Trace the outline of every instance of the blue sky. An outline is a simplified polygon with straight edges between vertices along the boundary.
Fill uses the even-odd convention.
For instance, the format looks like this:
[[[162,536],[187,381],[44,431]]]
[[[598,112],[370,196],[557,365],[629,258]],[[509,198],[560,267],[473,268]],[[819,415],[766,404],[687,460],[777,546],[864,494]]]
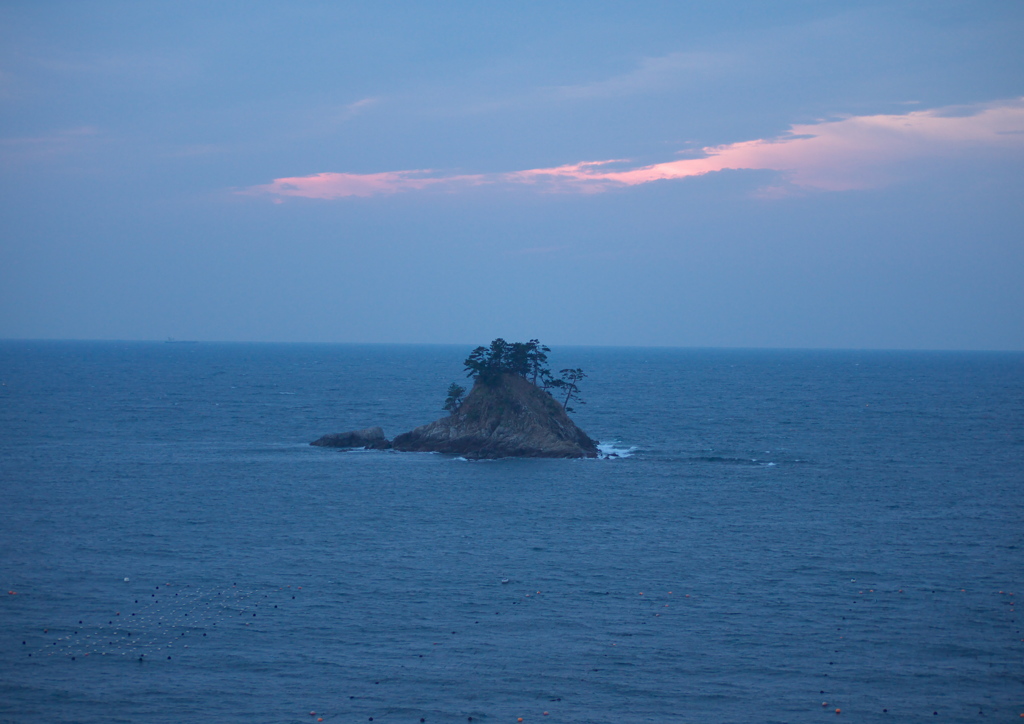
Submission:
[[[1024,349],[1024,5],[1016,2],[419,3],[99,2],[0,3],[0,338],[43,338],[482,343],[498,335],[564,344],[778,347]]]

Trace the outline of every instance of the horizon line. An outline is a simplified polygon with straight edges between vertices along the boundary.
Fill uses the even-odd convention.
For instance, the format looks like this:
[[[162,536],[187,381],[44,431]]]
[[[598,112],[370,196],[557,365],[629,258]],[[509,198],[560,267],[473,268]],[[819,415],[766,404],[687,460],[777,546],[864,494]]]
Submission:
[[[727,351],[862,352],[908,352],[1024,354],[1024,348],[988,348],[878,347],[803,346],[691,345],[661,344],[598,344],[562,343],[554,342],[559,347],[611,349],[633,349]],[[113,338],[0,337],[0,344],[9,343],[99,343],[122,344],[169,344],[236,345],[355,346],[408,347],[412,346],[433,347],[476,347],[481,343],[443,342],[359,342],[232,340],[189,339]]]

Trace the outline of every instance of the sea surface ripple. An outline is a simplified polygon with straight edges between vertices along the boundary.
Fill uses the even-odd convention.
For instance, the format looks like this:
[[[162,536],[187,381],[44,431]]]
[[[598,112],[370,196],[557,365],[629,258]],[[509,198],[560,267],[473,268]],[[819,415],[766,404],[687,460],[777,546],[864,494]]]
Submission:
[[[0,341],[0,722],[469,722],[817,722],[847,717],[859,722],[1016,721],[1024,709],[1024,636],[1015,609],[1024,587],[1024,354],[556,348],[551,362],[588,371],[577,423],[619,456],[596,460],[510,460],[470,462],[444,455],[336,451],[307,445],[322,434],[380,424],[390,436],[437,418],[449,382],[462,380],[462,347]]]

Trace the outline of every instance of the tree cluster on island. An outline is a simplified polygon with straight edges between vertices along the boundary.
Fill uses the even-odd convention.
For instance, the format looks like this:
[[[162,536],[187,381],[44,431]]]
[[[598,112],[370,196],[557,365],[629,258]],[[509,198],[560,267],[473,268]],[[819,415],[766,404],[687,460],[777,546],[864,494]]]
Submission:
[[[569,415],[573,401],[581,403],[579,385],[586,376],[580,368],[564,368],[557,379],[548,368],[548,348],[535,339],[525,343],[511,343],[498,338],[488,347],[475,348],[465,361],[465,371],[474,380],[471,393],[458,383],[451,383],[444,405],[447,415],[388,440],[380,427],[324,435],[311,445],[347,449],[358,448],[404,452],[432,452],[456,455],[468,460],[495,459],[511,457],[544,458],[595,458],[601,455],[597,442],[578,427]]]
[[[569,402],[586,404],[580,395],[579,384],[587,375],[579,368],[568,368],[560,370],[560,377],[555,378],[547,366],[547,354],[551,350],[534,338],[527,342],[508,342],[500,337],[491,342],[489,347],[479,346],[474,349],[463,363],[468,376],[486,385],[494,385],[504,373],[516,375],[531,382],[536,386],[554,396],[553,389],[560,396],[565,395],[562,405],[567,412],[574,412]],[[466,389],[456,383],[451,383],[443,409],[454,414],[460,408]]]

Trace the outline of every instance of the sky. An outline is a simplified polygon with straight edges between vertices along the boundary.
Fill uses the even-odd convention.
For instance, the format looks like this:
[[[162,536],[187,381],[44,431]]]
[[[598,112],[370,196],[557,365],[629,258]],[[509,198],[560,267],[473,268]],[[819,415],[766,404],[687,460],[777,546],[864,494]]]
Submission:
[[[1024,350],[1024,7],[1020,1],[831,2],[827,0],[626,2],[137,2],[0,2],[0,338],[482,344],[497,336],[565,345],[719,347]]]

